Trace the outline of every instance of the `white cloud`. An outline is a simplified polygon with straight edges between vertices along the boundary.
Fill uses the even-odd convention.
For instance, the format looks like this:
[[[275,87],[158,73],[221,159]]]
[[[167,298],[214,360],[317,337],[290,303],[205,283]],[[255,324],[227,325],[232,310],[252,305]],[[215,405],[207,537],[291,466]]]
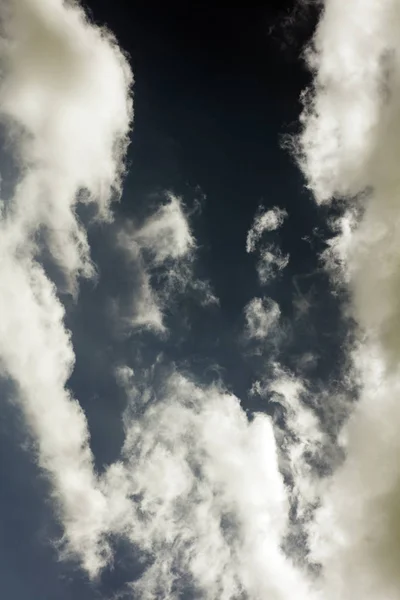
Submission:
[[[289,262],[289,256],[283,254],[281,250],[275,245],[270,244],[260,250],[260,257],[257,265],[257,269],[259,280],[262,285],[265,285],[275,278],[277,274],[287,266]]]
[[[135,411],[126,423],[127,429],[123,463],[111,467],[106,475],[115,527],[124,532],[134,545],[150,553],[154,561],[142,579],[133,585],[140,598],[156,599],[159,590],[163,590],[163,597],[177,598],[185,579],[180,577],[183,572],[195,589],[208,598],[232,599],[243,593],[251,598],[266,597],[275,599],[310,598],[310,591],[302,575],[282,551],[281,543],[287,531],[289,504],[283,480],[278,468],[277,453],[272,425],[269,418],[260,414],[250,423],[236,398],[218,387],[200,387],[175,371],[167,380],[141,419]],[[126,507],[127,498],[139,498],[137,503]]]
[[[400,356],[399,335],[400,211],[399,207],[400,177],[398,168],[400,131],[399,107],[400,95],[400,57],[399,48],[400,14],[398,1],[353,0],[345,3],[336,0],[327,0],[308,59],[315,76],[313,87],[304,98],[303,129],[300,140],[299,158],[310,187],[319,203],[332,201],[333,197],[344,197],[344,215],[336,221],[337,233],[325,257],[336,283],[347,285],[351,295],[348,311],[358,324],[357,341],[352,354],[353,376],[360,389],[358,405],[341,435],[346,455],[344,463],[327,482],[315,520],[310,526],[311,557],[322,565],[321,587],[325,598],[399,599],[400,589],[397,565],[400,560],[398,431],[400,424],[400,412],[397,403],[400,387]]]
[[[36,444],[38,463],[49,476],[55,507],[65,531],[63,553],[77,557],[88,574],[94,578],[112,557],[111,535],[125,536],[132,544],[132,550],[147,553],[155,559],[135,587],[142,598],[155,598],[160,589],[164,598],[178,598],[179,574],[185,573],[193,585],[207,597],[229,599],[245,594],[252,598],[268,596],[277,600],[311,598],[307,583],[280,547],[289,526],[289,501],[279,466],[271,419],[258,414],[250,423],[236,398],[217,386],[202,387],[174,372],[150,404],[151,391],[135,386],[135,374],[122,366],[116,373],[131,402],[125,416],[126,434],[123,456],[99,478],[94,469],[87,423],[83,411],[66,387],[75,359],[69,335],[63,323],[64,312],[55,289],[37,260],[36,232],[45,230],[48,249],[65,273],[71,292],[77,294],[79,277],[93,274],[86,235],[74,212],[78,201],[95,202],[102,217],[109,218],[109,202],[119,189],[123,154],[131,118],[129,66],[109,34],[90,25],[77,5],[54,0],[14,0],[1,13],[9,38],[1,45],[4,74],[0,87],[0,111],[10,130],[21,171],[20,180],[2,216],[0,243],[2,291],[0,295],[0,356],[2,372],[15,381],[19,401]],[[170,196],[168,201],[134,233],[128,245],[133,258],[144,261],[149,254],[151,269],[170,267],[171,281],[187,287],[187,273],[193,280],[190,284],[209,302],[215,301],[207,285],[194,279],[191,270],[175,268],[193,255],[195,243],[179,199]],[[141,270],[139,313],[161,329],[162,316],[146,264]],[[259,322],[265,330],[267,316]]]
[[[278,304],[270,298],[253,298],[246,306],[244,310],[246,323],[246,329],[247,335],[250,339],[253,338],[260,340],[266,338],[273,327],[276,326],[280,316],[280,309]]]
[[[18,398],[37,446],[38,462],[52,481],[54,501],[65,529],[65,551],[81,557],[84,566],[92,576],[108,559],[109,549],[104,537],[106,518],[106,500],[96,482],[85,414],[65,386],[75,362],[70,337],[63,324],[64,311],[56,295],[56,290],[36,260],[38,248],[35,240],[39,231],[45,232],[47,245],[52,257],[64,271],[71,292],[77,293],[77,280],[80,275],[91,276],[93,272],[86,235],[75,214],[77,200],[96,203],[101,217],[108,217],[110,199],[118,193],[123,166],[121,161],[127,142],[132,110],[130,97],[131,73],[127,62],[109,34],[90,25],[77,4],[66,4],[60,0],[15,0],[1,5],[2,30],[6,36],[1,39],[0,116],[8,131],[20,171],[19,180],[12,197],[7,197],[0,224],[0,272],[1,288],[0,361],[3,374],[15,380]]]
[[[193,291],[201,305],[206,306],[219,303],[209,283],[194,276],[194,268],[196,243],[181,199],[168,192],[166,200],[139,228],[130,222],[124,224],[118,235],[118,243],[124,252],[125,259],[135,267],[139,274],[139,281],[132,291],[131,314],[125,318],[132,328],[146,328],[162,334],[167,332],[164,320],[164,313],[178,293]],[[115,316],[120,319],[122,316],[117,307]]]
[[[399,579],[397,567],[400,549],[398,529],[399,519],[399,470],[397,457],[399,452],[398,431],[398,419],[399,411],[397,405],[400,383],[398,375],[388,376],[381,358],[369,355],[370,348],[362,348],[356,363],[363,386],[359,402],[348,424],[342,433],[342,443],[346,451],[346,460],[326,484],[321,507],[317,512],[314,523],[310,524],[310,545],[313,558],[323,564],[324,584],[328,598],[342,597],[346,599],[359,594],[368,599],[378,597],[399,599]]]
[[[257,269],[259,280],[261,285],[265,285],[271,281],[278,273],[286,267],[289,261],[289,255],[284,255],[279,247],[275,244],[271,243],[260,245],[262,237],[265,232],[271,232],[281,227],[288,213],[284,210],[274,206],[274,208],[264,212],[260,208],[254,219],[253,225],[248,232],[246,243],[246,249],[248,253],[259,252],[259,259],[257,265]]]
[[[304,398],[309,398],[310,394],[305,380],[297,378],[278,363],[273,363],[270,375],[264,379],[257,381],[253,384],[251,392],[263,398],[271,400],[282,407],[284,411],[284,422],[275,421],[274,429],[277,442],[282,454],[280,466],[283,472],[292,478],[292,486],[290,494],[297,518],[303,520],[310,517],[312,509],[319,498],[320,486],[319,478],[310,465],[310,459],[320,454],[325,438],[319,421],[313,409],[304,403]],[[298,552],[303,554],[302,559],[306,556],[307,552],[306,548],[298,548]],[[326,461],[329,465],[330,457],[326,456]]]
[[[279,228],[287,216],[286,210],[275,207],[264,212],[260,208],[247,235],[246,245],[246,249],[248,253],[254,252],[256,249],[258,244],[262,237],[263,233],[273,231]]]
[[[137,243],[129,228],[128,230],[123,229],[119,232],[118,243],[123,251],[123,262],[120,267],[124,266],[128,273],[134,272],[134,281],[129,292],[129,299],[127,308],[122,307],[122,298],[118,297],[113,299],[111,306],[111,311],[117,331],[121,326],[126,330],[137,329],[146,329],[162,335],[166,332],[162,302],[151,283],[151,277],[141,253],[141,248]]]
[[[151,254],[154,262],[157,265],[164,263],[169,259],[177,259],[188,255],[195,247],[195,241],[189,226],[186,216],[183,211],[182,203],[181,199],[170,193],[167,196],[168,202],[159,207],[155,214],[148,218],[141,228],[135,232],[134,238],[141,248],[148,250]]]
[[[77,200],[96,202],[101,216],[108,217],[110,199],[119,190],[123,154],[131,118],[129,66],[110,35],[91,26],[77,6],[56,0],[15,0],[0,10],[9,36],[1,44],[3,75],[0,85],[0,112],[9,129],[21,170],[19,184],[3,209],[0,240],[0,351],[1,371],[15,381],[19,400],[36,443],[39,465],[48,473],[58,514],[65,530],[65,552],[77,556],[92,577],[112,558],[111,535],[121,536],[150,559],[148,567],[131,592],[145,599],[178,598],[185,581],[206,598],[293,600],[400,599],[398,565],[400,554],[399,479],[400,374],[398,277],[400,261],[398,191],[400,56],[397,48],[400,20],[398,2],[369,0],[327,0],[308,60],[315,73],[315,86],[306,98],[298,158],[318,202],[328,202],[334,195],[347,197],[349,209],[337,223],[338,235],[331,242],[325,260],[336,281],[349,286],[352,298],[349,310],[359,325],[358,340],[352,353],[353,375],[361,390],[359,402],[340,438],[347,457],[331,478],[319,479],[309,463],[326,442],[317,417],[304,402],[308,385],[278,366],[253,386],[253,392],[273,399],[283,407],[285,425],[259,413],[249,421],[237,398],[218,385],[202,386],[175,371],[160,384],[139,385],[130,367],[120,367],[116,374],[130,401],[124,418],[126,437],[122,455],[101,477],[95,474],[85,414],[65,386],[75,361],[70,337],[63,324],[64,313],[54,287],[37,261],[36,233],[44,229],[49,250],[66,275],[71,292],[77,293],[78,277],[93,274],[86,234],[74,215]],[[140,267],[139,297],[133,318],[160,330],[163,326],[163,296],[154,292],[151,276],[164,268],[167,291],[175,286],[187,289],[196,244],[179,199],[172,196],[140,228],[128,228],[121,234],[128,254]],[[284,266],[285,256],[260,245],[263,233],[279,228],[287,213],[275,208],[257,216],[247,238],[247,252],[261,251],[261,264]],[[270,299],[253,298],[244,311],[249,338],[265,339],[279,318],[279,307]],[[322,576],[313,579],[282,550],[293,528],[293,511],[309,539],[294,557],[322,565]]]

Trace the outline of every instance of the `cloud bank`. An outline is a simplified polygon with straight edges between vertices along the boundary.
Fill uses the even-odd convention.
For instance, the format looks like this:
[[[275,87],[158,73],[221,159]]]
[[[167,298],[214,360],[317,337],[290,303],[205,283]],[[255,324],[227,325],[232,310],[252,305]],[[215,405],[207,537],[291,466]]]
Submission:
[[[0,359],[2,373],[15,381],[20,404],[36,444],[38,461],[51,480],[55,502],[65,529],[67,548],[82,558],[84,567],[93,575],[104,563],[108,552],[107,545],[102,539],[106,505],[105,498],[96,485],[86,420],[82,410],[65,386],[75,362],[70,337],[63,324],[64,311],[53,284],[38,261],[43,248],[38,242],[42,238],[52,260],[64,273],[67,289],[76,295],[79,276],[91,277],[94,273],[85,232],[76,215],[77,202],[94,203],[100,218],[108,218],[110,200],[119,193],[125,152],[132,114],[130,91],[132,78],[128,63],[109,33],[93,27],[77,5],[55,0],[11,0],[2,4],[0,16],[2,21],[1,58],[0,115],[17,163],[19,174],[12,196],[3,199],[1,220],[0,265],[1,292]]]
[[[220,383],[205,385],[173,365],[156,378],[157,363],[147,373],[137,374],[129,363],[119,368],[116,375],[129,401],[124,415],[125,441],[120,458],[100,476],[95,471],[85,414],[66,386],[75,360],[57,289],[41,261],[44,250],[64,276],[64,289],[78,298],[79,278],[95,275],[85,230],[76,215],[77,202],[92,203],[99,218],[111,219],[110,202],[120,193],[123,162],[132,117],[131,70],[112,35],[91,25],[78,5],[57,0],[10,0],[2,6],[0,113],[20,174],[11,197],[2,198],[0,249],[0,363],[2,375],[15,381],[17,399],[36,445],[37,461],[51,482],[55,510],[64,529],[63,554],[76,557],[92,578],[113,560],[113,538],[122,538],[143,561],[143,574],[128,586],[132,597],[178,599],[184,592],[204,598],[293,600],[400,598],[398,564],[400,557],[398,435],[400,378],[398,332],[399,314],[398,289],[400,212],[398,208],[399,177],[398,172],[400,62],[398,44],[400,13],[397,1],[327,0],[314,38],[305,56],[315,80],[303,97],[302,130],[295,143],[299,163],[317,203],[334,203],[342,214],[332,222],[335,232],[322,258],[336,292],[347,291],[346,313],[356,322],[353,344],[348,348],[352,381],[359,389],[358,403],[338,439],[345,458],[331,476],[321,472],[318,460],[329,446],[306,381],[297,378],[280,364],[265,360],[265,375],[256,380],[250,392],[281,408],[273,415],[244,413],[239,400]],[[189,285],[213,302],[209,287],[194,278],[191,264],[196,244],[180,199],[172,195],[140,225],[126,223],[120,234],[121,247],[141,272],[139,300],[131,315],[132,324],[163,331],[165,299],[175,287],[185,291]],[[260,251],[259,276],[262,284],[288,260],[273,246],[260,246],[263,235],[280,227],[287,213],[277,208],[257,214],[247,238],[246,252]],[[261,339],[272,333],[281,309],[269,299],[254,298],[245,309],[248,336]],[[156,292],[151,281],[154,276],[164,277],[164,292]]]
[[[303,128],[298,149],[298,156],[309,186],[318,203],[340,202],[342,214],[334,224],[337,234],[330,242],[324,258],[335,285],[349,289],[350,300],[346,309],[356,322],[356,342],[350,351],[353,365],[353,377],[360,387],[359,400],[352,416],[342,432],[342,441],[346,457],[343,464],[327,482],[315,519],[309,527],[311,555],[322,567],[324,598],[400,598],[397,564],[399,560],[398,426],[399,422],[398,396],[400,379],[398,334],[399,318],[398,284],[399,272],[399,179],[397,163],[399,158],[399,98],[400,66],[399,44],[400,16],[398,2],[342,2],[327,0],[313,42],[306,54],[308,65],[315,74],[313,85],[304,95]]]

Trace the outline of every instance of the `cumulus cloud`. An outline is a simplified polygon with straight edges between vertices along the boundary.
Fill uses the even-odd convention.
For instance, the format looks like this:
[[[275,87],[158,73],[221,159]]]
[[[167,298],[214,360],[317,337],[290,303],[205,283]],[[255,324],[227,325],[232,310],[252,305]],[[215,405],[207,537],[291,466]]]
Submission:
[[[341,437],[346,456],[344,463],[327,482],[315,520],[309,526],[311,555],[322,567],[321,584],[325,598],[400,598],[397,564],[400,558],[398,506],[399,502],[398,431],[400,414],[397,404],[400,383],[399,346],[399,227],[400,219],[399,198],[400,182],[398,166],[399,144],[400,55],[399,50],[400,15],[398,2],[391,0],[341,3],[337,0],[327,0],[315,36],[307,54],[307,62],[315,75],[313,84],[303,98],[302,132],[297,149],[299,161],[318,204],[341,200],[342,215],[334,223],[337,235],[330,241],[325,261],[335,284],[347,287],[351,298],[346,309],[357,324],[357,339],[351,354],[354,381],[359,385],[359,401]]]
[[[133,395],[132,400],[137,406],[130,408],[130,418],[126,419],[126,439],[121,463],[111,466],[105,477],[109,489],[114,523],[132,543],[150,557],[150,563],[142,578],[133,584],[134,591],[142,598],[151,599],[159,597],[176,598],[187,586],[208,598],[232,599],[244,594],[252,598],[268,596],[275,599],[308,598],[310,590],[303,577],[280,547],[288,526],[289,503],[283,479],[278,467],[278,458],[272,423],[267,416],[258,414],[250,424],[237,399],[218,386],[200,386],[174,370],[157,392],[156,400],[151,402],[141,418],[140,397]],[[124,367],[119,376],[125,386],[133,372]],[[138,498],[134,504],[130,498]]]
[[[77,219],[75,209],[78,201],[91,202],[97,207],[99,217],[108,218],[110,200],[118,194],[132,111],[129,91],[132,79],[128,63],[110,34],[91,25],[77,4],[66,4],[60,0],[11,0],[2,4],[0,11],[3,35],[1,42],[0,116],[9,137],[19,170],[19,177],[12,196],[4,199],[0,225],[0,266],[1,292],[0,359],[2,374],[14,380],[19,401],[37,446],[38,462],[51,479],[55,501],[65,528],[66,550],[80,556],[87,571],[94,575],[107,559],[108,548],[103,538],[106,501],[96,482],[86,420],[83,411],[65,386],[75,362],[70,337],[63,324],[64,311],[57,297],[56,290],[37,260],[42,249],[38,241],[40,232],[53,259],[64,272],[69,290],[76,295],[79,276],[91,276],[93,272],[85,231]]]
[[[296,518],[302,520],[311,518],[313,508],[319,499],[320,485],[318,474],[313,467],[313,460],[319,456],[324,448],[326,440],[319,420],[313,408],[305,403],[304,399],[310,397],[310,392],[307,388],[307,382],[295,376],[277,362],[273,362],[269,371],[268,376],[255,382],[252,387],[251,393],[273,402],[283,410],[283,418],[275,420],[274,429],[276,439],[281,455],[281,469],[291,481],[290,494]],[[305,558],[308,549],[304,547],[296,549]],[[327,456],[326,461],[328,465],[331,457]]]

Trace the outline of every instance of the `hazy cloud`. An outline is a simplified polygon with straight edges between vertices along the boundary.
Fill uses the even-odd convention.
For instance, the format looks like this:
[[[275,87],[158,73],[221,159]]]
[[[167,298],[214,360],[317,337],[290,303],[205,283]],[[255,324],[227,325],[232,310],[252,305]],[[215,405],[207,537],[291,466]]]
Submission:
[[[115,318],[124,318],[132,328],[147,328],[159,333],[168,331],[163,319],[165,313],[178,294],[192,291],[201,305],[205,306],[219,303],[209,283],[195,277],[196,242],[189,223],[189,219],[184,210],[182,200],[170,193],[166,193],[166,202],[156,209],[153,215],[149,216],[140,227],[131,222],[124,223],[118,234],[118,245],[123,250],[125,259],[136,271],[138,281],[132,290],[131,313],[125,316],[116,309]]]
[[[266,338],[273,327],[275,327],[280,316],[280,310],[278,304],[270,298],[253,298],[246,306],[244,310],[246,325],[246,332],[248,337],[261,340]]]
[[[280,228],[287,216],[287,211],[275,207],[266,211],[259,209],[252,226],[248,232],[246,243],[246,249],[248,253],[259,252],[259,259],[257,265],[257,271],[261,285],[265,285],[273,279],[282,269],[286,267],[289,261],[289,255],[284,255],[276,243],[261,244],[262,237],[265,232],[271,232]]]
[[[266,285],[270,281],[282,270],[286,267],[289,261],[289,256],[283,254],[281,250],[275,245],[271,244],[264,247],[260,250],[260,257],[257,264],[257,269],[259,280],[262,285]]]
[[[261,240],[263,233],[273,231],[279,228],[287,216],[286,210],[275,207],[274,208],[263,212],[262,208],[260,208],[247,235],[246,245],[246,249],[248,253],[255,251],[260,240]]]

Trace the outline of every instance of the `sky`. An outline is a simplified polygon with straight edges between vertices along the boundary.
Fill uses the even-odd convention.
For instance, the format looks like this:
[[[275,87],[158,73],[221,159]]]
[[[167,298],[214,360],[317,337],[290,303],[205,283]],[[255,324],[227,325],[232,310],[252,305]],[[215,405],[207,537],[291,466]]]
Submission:
[[[10,600],[201,600],[400,600],[400,441],[400,343],[400,225],[398,160],[400,155],[400,5],[398,0],[305,0],[256,3],[236,8],[221,4],[116,0],[4,0],[0,7],[0,454],[0,595]]]

